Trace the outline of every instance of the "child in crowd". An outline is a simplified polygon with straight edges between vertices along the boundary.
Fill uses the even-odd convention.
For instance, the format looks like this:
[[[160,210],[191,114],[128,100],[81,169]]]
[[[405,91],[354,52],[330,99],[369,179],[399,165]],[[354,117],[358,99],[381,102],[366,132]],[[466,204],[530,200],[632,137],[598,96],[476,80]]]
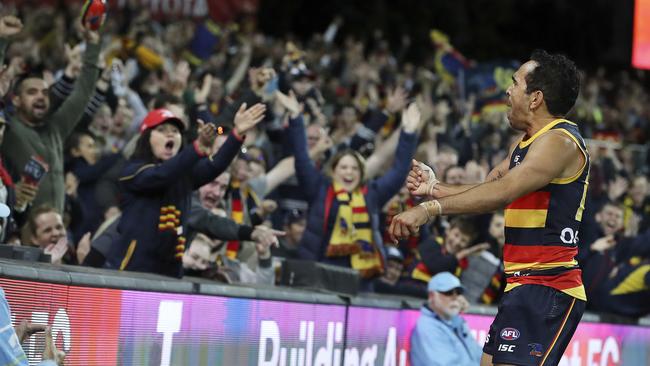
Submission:
[[[82,219],[78,222],[73,221],[70,228],[75,242],[79,241],[85,233],[94,233],[104,219],[104,213],[97,202],[96,195],[96,185],[98,181],[108,169],[112,167],[120,158],[121,154],[111,154],[100,157],[95,138],[91,132],[78,132],[72,134],[68,139],[66,149],[66,155],[68,159],[66,166],[66,171],[72,173],[78,182],[77,193],[77,200],[81,207],[81,215],[77,215],[77,219]]]

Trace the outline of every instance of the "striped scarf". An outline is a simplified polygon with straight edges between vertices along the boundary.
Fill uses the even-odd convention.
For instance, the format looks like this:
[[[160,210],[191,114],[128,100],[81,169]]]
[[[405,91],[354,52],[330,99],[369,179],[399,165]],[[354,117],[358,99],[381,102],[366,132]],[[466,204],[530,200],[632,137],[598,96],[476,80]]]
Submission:
[[[362,278],[370,278],[383,273],[383,265],[382,258],[373,241],[372,229],[364,195],[366,188],[357,189],[350,194],[335,182],[328,190],[326,202],[326,218],[329,217],[329,212],[334,199],[338,201],[339,205],[338,210],[326,253],[328,257],[350,256],[351,267],[359,271]]]
[[[245,213],[251,214],[259,204],[259,200],[256,194],[247,186],[242,189],[239,181],[233,181],[230,186],[229,190],[231,201],[231,218],[238,224],[244,224],[245,218]],[[227,258],[232,259],[236,258],[241,246],[240,241],[236,240],[227,241],[226,250],[226,254]]]
[[[186,239],[183,235],[183,230],[180,219],[181,217],[181,211],[177,209],[174,205],[160,207],[160,215],[158,227],[159,232],[168,236],[173,241],[175,241],[174,250],[174,257],[177,261],[181,261],[185,250]]]

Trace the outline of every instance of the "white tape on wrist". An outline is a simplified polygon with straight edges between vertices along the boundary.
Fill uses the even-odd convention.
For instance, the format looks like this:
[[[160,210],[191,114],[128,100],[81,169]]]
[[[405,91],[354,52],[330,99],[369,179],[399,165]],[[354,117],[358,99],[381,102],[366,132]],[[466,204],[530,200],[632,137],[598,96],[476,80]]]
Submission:
[[[436,179],[434,178],[428,182],[428,186],[427,193],[429,196],[434,196],[434,194],[435,186],[440,182]]]
[[[427,201],[420,203],[420,207],[421,205],[425,210],[427,217],[427,222],[437,215],[437,216],[441,216],[442,214],[442,209],[441,205],[438,200],[430,200],[432,201]]]

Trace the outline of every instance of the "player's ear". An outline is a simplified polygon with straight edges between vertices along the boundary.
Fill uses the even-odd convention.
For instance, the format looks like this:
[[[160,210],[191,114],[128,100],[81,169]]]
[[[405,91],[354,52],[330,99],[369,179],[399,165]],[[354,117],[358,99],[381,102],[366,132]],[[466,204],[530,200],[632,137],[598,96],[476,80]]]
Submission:
[[[530,110],[535,110],[541,106],[544,102],[544,96],[542,91],[541,90],[537,90],[535,91],[534,91],[530,94],[529,107]]]

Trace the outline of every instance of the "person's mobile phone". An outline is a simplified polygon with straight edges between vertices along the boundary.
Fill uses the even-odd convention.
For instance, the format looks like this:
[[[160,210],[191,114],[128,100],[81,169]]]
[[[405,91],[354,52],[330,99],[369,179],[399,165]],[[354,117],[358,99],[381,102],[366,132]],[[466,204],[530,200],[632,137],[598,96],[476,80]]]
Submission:
[[[38,156],[32,156],[25,166],[23,171],[22,178],[26,183],[34,185],[38,185],[49,169],[48,164],[43,161],[43,159]]]
[[[278,90],[279,84],[279,80],[277,76],[274,76],[272,79],[267,82],[265,89],[265,94],[270,95],[274,93]]]

